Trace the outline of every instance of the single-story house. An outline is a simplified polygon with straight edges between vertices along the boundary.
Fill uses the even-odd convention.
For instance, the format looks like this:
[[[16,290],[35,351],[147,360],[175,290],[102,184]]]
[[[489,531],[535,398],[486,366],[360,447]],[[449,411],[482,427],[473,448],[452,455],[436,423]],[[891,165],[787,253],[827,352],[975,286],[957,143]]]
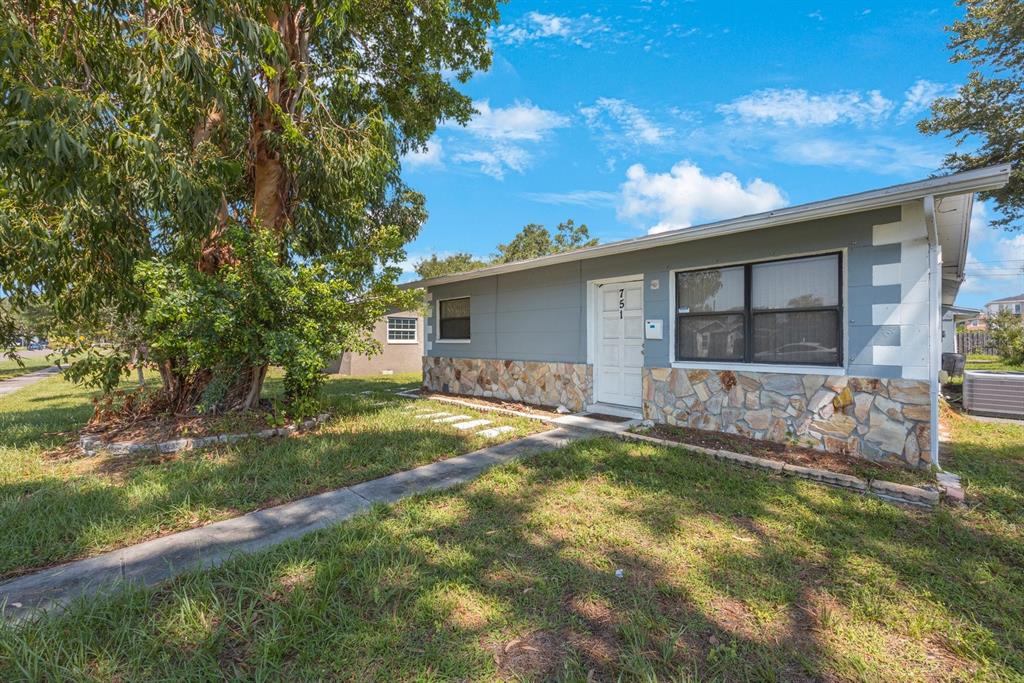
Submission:
[[[944,353],[960,353],[957,340],[956,329],[959,325],[968,323],[979,318],[982,313],[981,309],[977,309],[955,306],[943,307],[942,330],[942,349]]]
[[[942,353],[941,324],[944,308],[953,306],[964,272],[974,193],[1005,186],[1011,167],[1000,165],[572,251],[403,285],[425,289],[429,312],[425,327],[424,385],[429,389],[623,415],[783,442],[796,441],[821,450],[841,452],[918,467],[937,463],[938,378]]]
[[[326,373],[350,376],[387,375],[406,373],[417,373],[421,371],[424,351],[423,315],[419,310],[393,311],[374,324],[373,337],[380,345],[381,352],[371,355],[346,352],[326,369]]]

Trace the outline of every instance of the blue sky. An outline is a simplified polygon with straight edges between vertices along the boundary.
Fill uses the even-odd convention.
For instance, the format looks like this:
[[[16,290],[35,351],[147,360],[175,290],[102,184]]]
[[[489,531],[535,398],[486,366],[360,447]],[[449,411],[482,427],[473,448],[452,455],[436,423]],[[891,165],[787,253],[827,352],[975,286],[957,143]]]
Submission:
[[[469,251],[484,257],[531,221],[553,227],[568,217],[587,224],[595,237],[611,241],[928,177],[938,170],[951,142],[919,134],[913,124],[925,115],[929,101],[963,81],[968,67],[949,63],[944,28],[961,13],[952,2],[831,2],[827,4],[645,0],[614,2],[554,2],[515,0],[504,6],[502,21],[491,33],[494,64],[463,87],[480,112],[467,127],[441,126],[427,150],[404,160],[406,181],[426,195],[431,218],[409,250],[409,263],[435,252]],[[979,204],[973,220],[968,280],[957,303],[970,306],[1024,290],[1024,238],[989,227],[992,208]]]

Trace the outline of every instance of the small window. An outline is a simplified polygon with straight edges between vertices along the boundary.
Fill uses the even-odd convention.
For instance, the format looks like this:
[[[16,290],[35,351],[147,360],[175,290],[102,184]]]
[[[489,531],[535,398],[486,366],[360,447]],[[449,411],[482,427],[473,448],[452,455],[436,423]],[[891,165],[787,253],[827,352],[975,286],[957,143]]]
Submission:
[[[438,307],[439,329],[438,341],[470,341],[470,297],[463,298],[451,299],[440,301]]]
[[[387,339],[389,343],[414,343],[417,339],[417,319],[405,317],[387,317]]]

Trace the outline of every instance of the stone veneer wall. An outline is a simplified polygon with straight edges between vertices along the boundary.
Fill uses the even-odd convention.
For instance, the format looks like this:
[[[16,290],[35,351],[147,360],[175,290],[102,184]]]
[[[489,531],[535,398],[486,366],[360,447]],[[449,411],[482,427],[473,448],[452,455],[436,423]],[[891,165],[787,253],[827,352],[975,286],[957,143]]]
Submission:
[[[779,442],[796,442],[819,450],[856,455],[873,461],[888,461],[911,467],[924,467],[930,464],[930,403],[928,382],[921,380],[861,378],[857,377],[658,368],[644,368],[644,415],[649,419],[674,425],[731,433]]]
[[[587,364],[436,357],[423,357],[423,383],[427,389],[465,395],[497,398],[553,407],[562,406],[572,411],[584,410],[592,395],[592,369]]]

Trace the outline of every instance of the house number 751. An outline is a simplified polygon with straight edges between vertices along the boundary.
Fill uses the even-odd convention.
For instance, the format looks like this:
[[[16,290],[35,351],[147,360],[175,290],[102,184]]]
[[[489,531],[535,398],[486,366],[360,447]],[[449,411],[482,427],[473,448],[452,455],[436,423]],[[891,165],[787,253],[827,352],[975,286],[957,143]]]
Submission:
[[[620,319],[623,319],[623,310],[625,306],[624,289],[619,289],[619,305]]]

